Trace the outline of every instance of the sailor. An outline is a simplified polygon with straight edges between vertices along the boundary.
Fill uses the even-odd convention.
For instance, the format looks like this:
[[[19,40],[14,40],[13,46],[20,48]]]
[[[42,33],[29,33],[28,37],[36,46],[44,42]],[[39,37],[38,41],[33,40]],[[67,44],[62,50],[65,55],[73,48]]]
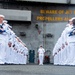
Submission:
[[[12,26],[9,25],[7,20],[3,20],[3,24],[7,27],[11,29],[12,29]]]
[[[61,57],[62,47],[61,49],[62,45],[62,38],[60,37],[56,43],[54,47],[53,52],[54,61],[54,65],[60,65],[62,61]]]
[[[6,60],[6,47],[5,49],[6,45],[7,44],[9,43],[6,42],[7,38],[6,34],[7,35],[6,30],[4,30],[3,25],[4,24],[2,24],[5,17],[3,16],[5,15],[0,15],[0,32],[1,30],[0,35],[0,64],[4,64]],[[4,33],[4,31],[5,31],[5,32]]]
[[[24,51],[24,64],[27,64],[28,53],[28,49],[26,45],[25,44]]]
[[[41,46],[43,45],[41,45],[38,50],[39,60],[39,65],[43,65],[44,56],[45,52],[45,49]]]
[[[75,29],[74,31],[75,27],[75,19],[73,19],[72,23],[73,21],[73,27],[68,30],[67,33],[68,34],[67,41],[69,42],[70,52],[68,60],[70,66],[71,65],[75,65],[75,61],[74,63],[75,57]],[[70,36],[71,32],[73,32],[72,36],[71,34]]]
[[[66,49],[63,51],[67,53],[64,53],[64,56],[66,56],[66,61],[63,61],[65,65],[73,65],[72,61],[73,62],[73,56],[74,56],[72,53],[74,53],[74,50],[72,50],[73,49],[71,45],[74,44],[74,39],[72,37],[74,37],[74,35],[71,34],[73,29],[72,29],[74,25],[73,23],[75,18],[75,17],[72,18],[69,20],[69,24],[68,27],[65,28],[65,30],[64,30],[64,35],[66,36],[64,38],[65,38],[65,41],[64,42],[67,43],[65,44],[66,45]],[[72,48],[72,49],[71,48]]]

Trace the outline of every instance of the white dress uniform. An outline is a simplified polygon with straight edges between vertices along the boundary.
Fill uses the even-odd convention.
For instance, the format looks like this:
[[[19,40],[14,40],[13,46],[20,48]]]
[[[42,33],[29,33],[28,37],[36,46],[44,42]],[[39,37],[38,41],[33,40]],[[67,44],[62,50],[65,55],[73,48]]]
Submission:
[[[6,61],[6,49],[7,51],[6,47],[7,49],[8,40],[8,36],[7,32],[2,32],[4,33],[0,33],[0,64],[4,64]],[[7,31],[4,27],[2,28],[6,31]],[[1,26],[3,26],[2,23]]]
[[[75,35],[69,36],[69,34],[72,30],[73,32],[73,29],[69,27],[69,28],[66,29],[67,35],[67,40],[69,44],[70,52],[69,56],[67,60],[68,65],[75,65],[74,61],[75,59]]]
[[[12,43],[11,47],[8,46],[7,55],[7,59],[6,63],[10,64],[13,63],[12,54],[13,56],[13,50],[12,46],[14,41],[14,36],[12,36],[16,34],[12,33],[11,29],[8,28],[9,32],[8,34],[8,38],[9,40],[7,41]]]
[[[64,44],[65,44],[65,49],[64,49],[64,52],[62,53],[62,55],[65,55],[63,56],[63,65],[69,65],[70,46],[69,46],[69,41],[68,40],[70,29],[74,26],[70,25],[69,23],[68,26],[64,29],[64,32],[62,36],[64,36],[64,39],[63,39],[64,40]],[[65,44],[65,41],[67,44]],[[64,54],[63,53],[64,53]]]
[[[61,54],[62,56],[61,51],[62,53],[62,47],[61,49],[62,45],[62,38],[60,37],[55,45],[54,49],[53,50],[54,63],[54,65],[60,65],[62,61]]]
[[[4,35],[0,34],[0,64],[4,64],[5,62],[6,54],[5,45],[5,41],[4,38],[5,40]]]
[[[26,64],[27,62],[28,49],[20,42],[17,40],[18,45],[17,50],[18,48],[18,63],[21,64]]]
[[[67,44],[66,46],[67,40],[66,39],[67,37],[65,31],[66,30],[64,30],[61,35],[61,45],[62,43],[61,50],[61,61],[60,65],[65,65],[65,62],[67,58]]]
[[[9,25],[4,23],[3,26],[4,30],[6,30],[7,36],[6,34],[5,41],[6,53],[6,62],[4,63],[9,63],[10,53],[10,49],[8,45],[10,34],[11,32],[8,26]]]
[[[45,49],[41,47],[38,49],[39,61],[39,65],[43,65],[44,56],[45,50]]]
[[[24,64],[27,64],[27,60],[28,52],[28,48],[26,47],[24,47]]]
[[[14,43],[13,44],[15,45],[12,50],[12,56],[11,56],[13,60],[13,64],[20,64],[21,62],[21,51],[20,53],[21,49],[21,46],[17,39],[16,40],[16,35],[14,38]],[[14,57],[15,57],[15,58],[14,59]]]
[[[24,64],[24,60],[23,51],[24,48],[21,43],[17,41],[18,43],[18,48],[17,46],[18,52],[17,57],[18,55],[18,60],[17,60],[19,64]]]

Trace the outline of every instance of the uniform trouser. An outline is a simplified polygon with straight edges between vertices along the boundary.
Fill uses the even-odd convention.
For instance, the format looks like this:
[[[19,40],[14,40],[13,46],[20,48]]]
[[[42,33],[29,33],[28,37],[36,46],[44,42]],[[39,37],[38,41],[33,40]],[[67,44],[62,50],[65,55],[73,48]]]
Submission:
[[[75,65],[74,60],[75,62],[75,42],[71,42],[70,44],[69,42],[70,53],[68,59],[69,66],[70,65]]]
[[[14,63],[14,59],[16,59],[14,52],[15,52],[12,47],[10,47],[8,48],[7,59],[6,63],[10,64]]]
[[[6,53],[5,50],[5,46],[4,48],[5,44],[1,42],[0,43],[0,64],[4,64],[5,62]]]
[[[3,35],[0,35],[0,64],[4,64],[5,62],[6,54],[5,45],[6,47],[5,43],[5,39]]]
[[[43,64],[44,56],[44,54],[39,54],[39,64]]]
[[[3,34],[1,35],[0,36],[1,38],[2,36],[3,44],[3,48],[5,52],[5,63],[7,63],[7,56],[9,48],[8,47],[8,38],[9,40],[8,34]]]
[[[64,61],[65,65],[69,65],[70,55],[70,48],[71,44],[70,47],[68,42],[68,45],[66,47],[66,53],[65,57],[66,55],[66,60]]]
[[[27,55],[25,55],[25,60],[24,58],[25,62],[24,64],[27,64]]]

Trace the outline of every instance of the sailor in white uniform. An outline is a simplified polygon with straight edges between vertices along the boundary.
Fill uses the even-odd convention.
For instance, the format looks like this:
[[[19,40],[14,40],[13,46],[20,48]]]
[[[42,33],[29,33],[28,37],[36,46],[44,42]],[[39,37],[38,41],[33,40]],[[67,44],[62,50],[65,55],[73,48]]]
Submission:
[[[54,65],[62,65],[63,59],[63,53],[64,55],[63,51],[64,45],[62,48],[62,41],[61,37],[60,37],[55,45],[54,49],[53,50],[54,63]]]
[[[45,50],[41,45],[39,49],[38,49],[39,61],[39,65],[43,65],[44,57]]]
[[[11,46],[11,42],[13,41],[10,41],[10,35],[11,31],[10,30],[12,29],[8,28],[11,26],[9,25],[8,25],[6,20],[3,20],[2,24],[4,25],[2,25],[4,29],[5,29],[7,34],[5,38],[6,38],[5,42],[6,54],[6,62],[4,62],[8,64],[9,63],[9,59],[11,59],[10,56],[11,58],[10,54],[10,50],[11,52],[9,45],[9,44],[6,43],[10,43]]]
[[[24,50],[24,64],[27,64],[28,53],[28,49],[25,45]]]
[[[3,20],[3,24],[8,28],[12,29],[12,26],[9,25],[7,20]]]
[[[73,19],[72,23],[73,21],[73,27],[68,29],[67,31],[66,29],[67,35],[68,33],[67,41],[69,42],[70,52],[68,59],[69,66],[70,65],[75,65],[74,61],[75,59],[75,19]]]
[[[3,28],[3,24],[2,24],[4,19],[4,15],[0,15],[0,64],[4,64],[6,61],[6,47],[8,44],[7,39],[8,41],[7,35],[7,31],[6,33],[7,30]]]
[[[74,18],[75,20],[75,17],[74,17],[70,19],[68,25],[67,23],[65,30],[64,28],[65,35],[64,33],[65,39],[65,48],[66,54],[65,52],[66,61],[62,61],[64,62],[64,65],[70,65],[69,59],[70,61],[69,57],[70,53],[70,42],[68,40],[68,36],[69,38],[68,34],[69,30],[73,27],[73,22],[72,22]]]

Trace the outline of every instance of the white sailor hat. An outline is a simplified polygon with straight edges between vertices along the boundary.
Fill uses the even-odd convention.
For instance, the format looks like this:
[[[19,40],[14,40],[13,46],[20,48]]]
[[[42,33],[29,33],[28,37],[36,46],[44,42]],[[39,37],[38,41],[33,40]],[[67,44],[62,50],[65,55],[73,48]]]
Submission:
[[[43,47],[41,44],[40,47]]]
[[[3,20],[3,23],[7,23],[8,21],[7,20]]]
[[[1,17],[5,18],[5,16],[0,14],[0,18]]]
[[[68,21],[73,21],[75,18],[74,16],[73,18],[72,18]]]

